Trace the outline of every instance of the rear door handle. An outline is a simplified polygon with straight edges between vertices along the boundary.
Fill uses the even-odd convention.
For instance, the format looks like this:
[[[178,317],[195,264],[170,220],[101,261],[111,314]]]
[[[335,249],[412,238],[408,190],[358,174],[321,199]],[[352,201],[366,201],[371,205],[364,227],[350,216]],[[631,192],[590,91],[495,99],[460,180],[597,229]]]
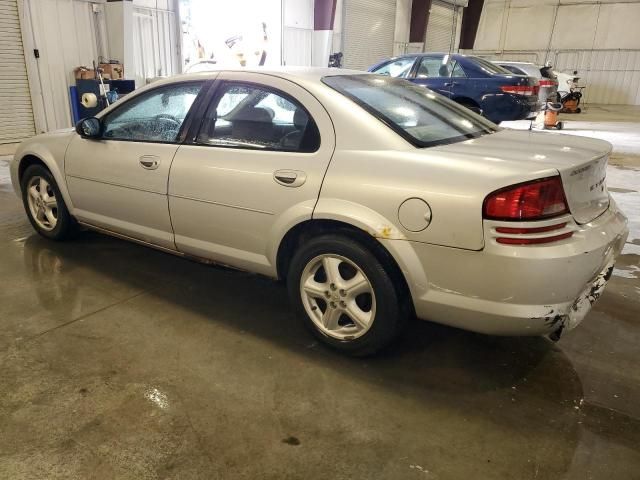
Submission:
[[[301,171],[293,170],[277,170],[274,174],[274,180],[278,183],[284,186],[291,187],[298,187],[305,183],[306,179],[306,173]]]
[[[444,86],[448,87],[457,85],[457,83],[455,82],[448,82],[450,83],[445,83]]]
[[[160,161],[159,157],[152,155],[144,155],[139,158],[139,162],[142,167],[149,170],[153,170],[158,168],[160,163]]]

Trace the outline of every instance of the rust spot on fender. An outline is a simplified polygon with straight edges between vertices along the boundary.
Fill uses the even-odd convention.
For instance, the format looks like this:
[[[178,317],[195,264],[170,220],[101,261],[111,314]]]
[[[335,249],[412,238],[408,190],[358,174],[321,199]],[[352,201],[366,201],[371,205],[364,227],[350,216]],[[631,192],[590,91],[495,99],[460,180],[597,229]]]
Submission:
[[[381,228],[380,233],[381,237],[384,238],[390,238],[392,233],[392,227],[386,226],[385,226]]]
[[[375,230],[369,233],[375,238],[384,239],[403,239],[405,238],[397,229],[392,226],[386,225],[379,225]]]

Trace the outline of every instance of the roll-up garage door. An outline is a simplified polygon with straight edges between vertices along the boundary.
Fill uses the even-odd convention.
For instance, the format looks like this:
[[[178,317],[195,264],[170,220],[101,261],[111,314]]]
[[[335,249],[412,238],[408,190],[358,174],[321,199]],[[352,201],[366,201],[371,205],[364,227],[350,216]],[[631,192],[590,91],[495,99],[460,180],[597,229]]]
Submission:
[[[344,40],[343,53],[343,65],[347,68],[364,70],[383,59],[392,56],[393,50],[395,23],[396,0],[345,0],[343,31]]]
[[[453,48],[456,28],[455,21],[455,10],[453,5],[443,1],[433,0],[431,6],[426,29],[425,52],[450,52]]]
[[[17,0],[0,0],[0,139],[0,144],[16,142],[35,134],[34,124],[30,93],[26,69],[17,4]]]

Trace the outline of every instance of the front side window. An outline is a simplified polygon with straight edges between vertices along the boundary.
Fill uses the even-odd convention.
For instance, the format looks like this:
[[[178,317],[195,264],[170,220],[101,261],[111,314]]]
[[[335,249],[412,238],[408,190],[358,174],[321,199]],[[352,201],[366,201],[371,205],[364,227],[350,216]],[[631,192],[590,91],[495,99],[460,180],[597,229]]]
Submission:
[[[202,86],[202,82],[194,83],[175,84],[157,88],[135,97],[107,115],[103,122],[103,138],[117,140],[176,143],[181,126]]]
[[[197,143],[214,146],[300,152],[313,152],[319,148],[320,139],[317,127],[306,109],[296,101],[284,93],[261,86],[250,84],[227,83],[220,86],[221,90],[215,97],[206,114],[197,139]]]
[[[325,84],[354,101],[417,147],[426,147],[466,140],[497,131],[498,127],[493,123],[448,99],[429,90],[408,81],[369,74],[326,76],[322,80]]]
[[[385,75],[393,77],[402,78],[407,78],[415,61],[416,57],[403,57],[398,59],[390,61],[379,67],[375,70],[373,72],[381,75]]]

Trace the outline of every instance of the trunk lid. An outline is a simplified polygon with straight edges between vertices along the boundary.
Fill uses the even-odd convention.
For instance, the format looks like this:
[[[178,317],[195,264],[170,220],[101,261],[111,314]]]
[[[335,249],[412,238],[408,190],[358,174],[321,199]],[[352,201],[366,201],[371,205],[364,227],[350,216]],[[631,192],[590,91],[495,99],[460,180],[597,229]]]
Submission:
[[[609,196],[606,184],[606,170],[608,159],[608,151],[605,155],[598,155],[579,165],[559,170],[562,180],[569,208],[576,222],[580,224],[588,223],[606,211],[609,205]]]
[[[493,134],[487,135],[471,140],[436,148],[454,153],[467,154],[473,151],[474,156],[483,157],[502,162],[510,171],[519,170],[523,173],[535,173],[543,167],[550,167],[556,169],[561,177],[570,212],[578,224],[588,223],[606,211],[609,205],[609,196],[605,181],[608,158],[612,147],[608,142],[596,139],[560,134],[526,131],[504,130]],[[473,143],[474,147],[470,150],[468,143]]]

